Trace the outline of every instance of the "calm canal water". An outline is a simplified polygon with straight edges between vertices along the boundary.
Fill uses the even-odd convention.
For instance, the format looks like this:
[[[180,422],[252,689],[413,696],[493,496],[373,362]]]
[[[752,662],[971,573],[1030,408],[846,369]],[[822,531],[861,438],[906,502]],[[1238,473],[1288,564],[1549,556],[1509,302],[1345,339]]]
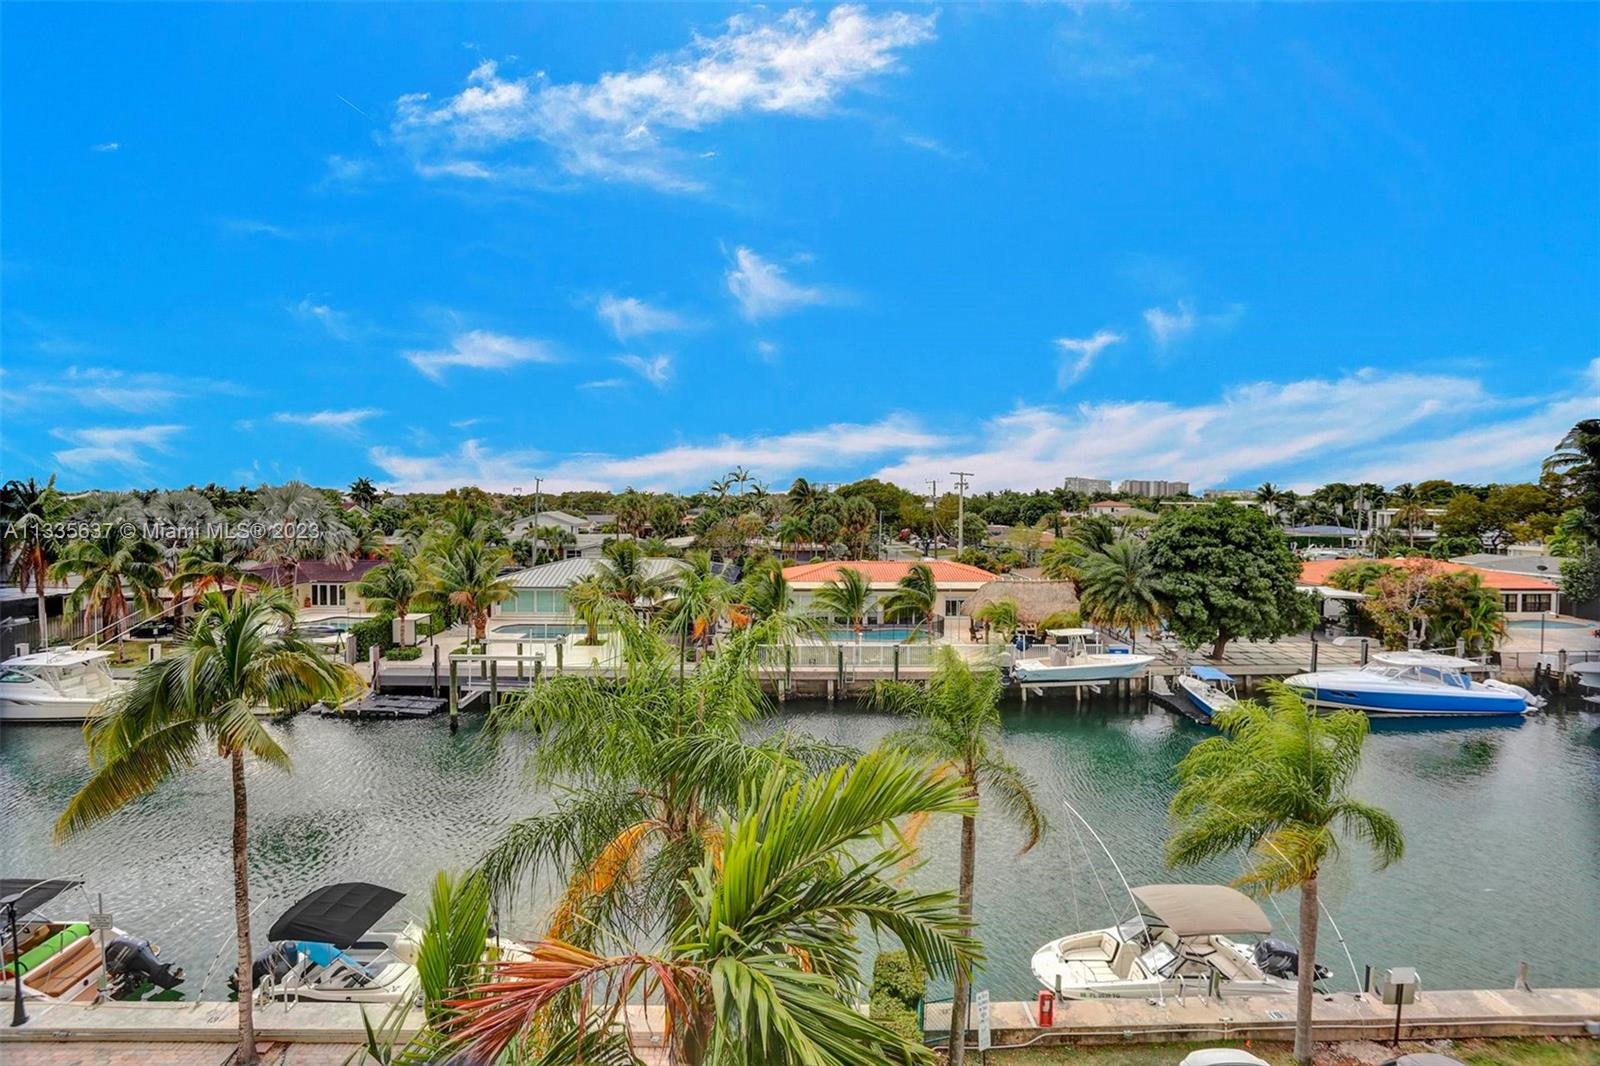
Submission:
[[[1324,878],[1323,895],[1358,965],[1416,965],[1429,987],[1508,987],[1519,958],[1531,962],[1534,985],[1600,985],[1600,714],[1571,709],[1503,727],[1379,723],[1369,743],[1357,791],[1397,815],[1409,842],[1405,861],[1382,874],[1371,871],[1359,844]],[[251,770],[252,878],[259,937],[284,906],[319,883],[371,879],[409,892],[401,907],[422,914],[435,870],[469,866],[505,824],[541,807],[518,749],[490,747],[472,726],[451,738],[443,720],[361,723],[305,718],[278,725],[295,764],[293,775]],[[1065,932],[1110,923],[1097,872],[1114,907],[1123,901],[1104,856],[1088,854],[1061,805],[1069,799],[1110,844],[1130,882],[1231,879],[1236,862],[1173,875],[1160,860],[1173,765],[1206,731],[1172,715],[1128,705],[1062,702],[1006,711],[1006,746],[1034,778],[1053,825],[1042,846],[1018,857],[1019,835],[997,815],[981,818],[976,907],[990,961],[979,983],[1001,998],[1031,998],[1035,989],[1027,963],[1038,943]],[[0,872],[7,876],[79,874],[104,897],[119,926],[148,935],[191,972],[190,995],[231,930],[227,777],[221,761],[204,763],[81,837],[60,846],[50,844],[51,821],[88,773],[79,733],[70,727],[7,727],[0,736]],[[789,726],[831,740],[869,747],[896,723],[849,707],[791,702],[783,715]],[[954,884],[954,822],[933,826],[924,838],[930,861],[911,876],[925,884]],[[504,925],[512,933],[531,934],[542,899],[535,893]],[[1350,969],[1324,921],[1322,960],[1349,986]],[[1295,897],[1265,908],[1281,929],[1293,929]],[[217,995],[229,965],[223,962],[205,990]]]

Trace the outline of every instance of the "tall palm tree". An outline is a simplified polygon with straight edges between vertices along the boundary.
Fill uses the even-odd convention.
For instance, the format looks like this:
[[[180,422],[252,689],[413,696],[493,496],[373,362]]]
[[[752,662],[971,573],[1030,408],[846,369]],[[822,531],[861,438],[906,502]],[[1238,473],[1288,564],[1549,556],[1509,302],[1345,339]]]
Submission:
[[[1573,485],[1582,507],[1581,526],[1593,542],[1600,543],[1600,418],[1579,420],[1558,444],[1557,450],[1544,460],[1543,471],[1563,477]]]
[[[1003,598],[983,605],[977,609],[973,615],[973,620],[987,625],[999,632],[1008,642],[1021,626],[1021,621],[1018,606],[1015,601],[1009,598]]]
[[[1399,825],[1389,813],[1355,799],[1350,793],[1369,726],[1365,714],[1347,711],[1319,716],[1287,686],[1271,683],[1266,704],[1243,700],[1213,718],[1222,735],[1199,742],[1177,767],[1179,786],[1170,806],[1178,827],[1167,842],[1167,859],[1172,866],[1202,863],[1243,848],[1251,852],[1250,864],[1234,884],[1253,894],[1268,895],[1298,887],[1300,964],[1294,1048],[1296,1062],[1311,1063],[1311,1031],[1318,922],[1318,882],[1322,867],[1338,854],[1341,832],[1364,840],[1372,849],[1379,870],[1401,859],[1405,847]]]
[[[870,582],[859,569],[846,566],[840,568],[834,578],[824,583],[813,595],[812,604],[822,614],[834,620],[841,620],[853,629],[859,639],[871,602]]]
[[[379,493],[371,480],[363,476],[358,478],[349,486],[348,494],[352,502],[365,509],[370,510],[378,501]]]
[[[370,570],[357,585],[356,591],[368,608],[381,613],[390,613],[402,621],[407,617],[412,601],[418,594],[420,583],[418,571],[412,557],[398,552],[394,557]]]
[[[1270,517],[1276,514],[1283,498],[1281,490],[1274,484],[1270,482],[1263,482],[1255,491],[1255,500]]]
[[[34,586],[37,600],[38,647],[41,651],[49,645],[45,588],[50,567],[56,557],[58,541],[50,535],[49,526],[61,513],[63,506],[59,492],[55,489],[55,475],[51,476],[42,487],[33,479],[8,481],[0,492],[0,513],[3,517],[5,547],[9,555],[9,578],[21,590]]]
[[[770,558],[751,567],[742,578],[739,592],[740,600],[750,611],[754,618],[760,619],[791,611],[794,606],[793,592],[783,573],[783,568],[779,561]]]
[[[584,646],[595,646],[599,644],[599,625],[612,616],[611,608],[618,603],[596,576],[590,575],[575,582],[567,588],[565,595],[569,607],[577,618],[584,623],[586,630]]]
[[[671,585],[671,576],[661,572],[652,573],[647,557],[638,542],[633,540],[613,540],[606,543],[602,550],[602,558],[596,561],[594,576],[611,596],[630,607],[639,608],[654,604],[666,595]]]
[[[777,533],[780,550],[791,551],[795,545],[811,538],[810,524],[806,518],[798,514],[790,514],[784,516],[779,523]]]
[[[1091,515],[1077,520],[1069,530],[1066,537],[1057,540],[1045,552],[1041,560],[1042,575],[1051,580],[1067,580],[1077,586],[1085,558],[1104,549],[1119,538],[1120,532],[1116,522],[1107,516]]]
[[[897,867],[914,855],[911,846],[888,831],[896,819],[936,813],[970,814],[974,806],[958,783],[897,752],[880,751],[802,782],[772,778],[751,784],[716,822],[717,853],[703,855],[684,878],[670,886],[677,914],[662,949],[651,955],[632,946],[644,937],[621,938],[616,954],[602,955],[551,937],[534,945],[531,960],[498,962],[483,983],[450,1004],[460,1012],[448,1031],[471,1061],[494,1061],[516,1041],[563,1061],[596,1061],[616,1045],[613,1033],[622,1011],[642,988],[660,992],[667,1014],[670,1061],[685,1066],[713,1063],[804,1063],[813,1066],[875,1066],[934,1062],[930,1050],[863,1015],[854,1005],[864,995],[857,932],[863,925],[898,938],[914,961],[938,975],[963,972],[982,956],[949,892],[920,893],[904,885]]]
[[[938,590],[936,580],[930,565],[919,562],[912,565],[905,576],[898,580],[896,590],[885,600],[884,609],[890,615],[907,618],[914,623],[925,623],[929,642],[934,641],[934,625],[938,604]]]
[[[1118,540],[1084,558],[1078,584],[1084,617],[1096,624],[1115,629],[1127,629],[1136,645],[1138,628],[1154,626],[1160,619],[1160,609],[1157,590],[1158,578],[1145,541],[1129,537]]]
[[[510,556],[508,550],[473,539],[462,539],[443,545],[425,559],[419,598],[431,606],[449,605],[461,611],[472,628],[475,640],[481,642],[485,639],[487,622],[491,608],[513,595],[510,582],[500,577],[500,570],[509,564]]]
[[[567,674],[550,678],[493,711],[489,723],[495,731],[537,737],[528,757],[537,782],[561,786],[550,809],[513,824],[480,864],[499,898],[508,899],[533,875],[551,875],[568,886],[549,917],[549,935],[589,945],[605,935],[641,934],[671,926],[683,917],[678,887],[719,840],[715,812],[736,802],[742,787],[767,778],[791,780],[820,765],[835,765],[846,757],[841,750],[781,731],[755,740],[753,729],[772,711],[754,672],[761,645],[770,641],[774,623],[764,621],[730,636],[686,678],[679,673],[680,656],[657,632],[609,599],[629,667],[618,680]]]
[[[948,644],[938,650],[933,675],[925,685],[890,681],[875,684],[872,701],[879,707],[910,718],[913,724],[885,738],[884,747],[933,760],[942,775],[956,782],[975,808],[962,816],[957,893],[960,913],[967,932],[972,919],[976,853],[976,808],[988,794],[1024,832],[1023,854],[1035,847],[1046,825],[1027,775],[1007,759],[1000,745],[1001,729],[999,705],[1002,689],[999,670],[989,665],[973,667]],[[948,1063],[958,1066],[964,1061],[969,971],[960,967],[955,972]],[[919,818],[907,829],[906,836],[913,841],[924,819]]]
[[[179,552],[168,586],[175,597],[186,600],[190,606],[195,605],[208,591],[226,592],[230,588],[253,588],[262,585],[261,579],[243,568],[248,553],[234,541],[217,538],[206,538]]]
[[[280,770],[289,770],[289,756],[256,716],[258,707],[295,711],[318,701],[336,703],[359,691],[360,681],[349,667],[330,660],[292,631],[295,608],[286,594],[276,591],[230,603],[218,592],[207,593],[188,635],[169,654],[141,668],[131,686],[108,701],[85,726],[92,776],[69,802],[55,826],[57,840],[69,837],[104,819],[211,752],[226,760],[232,783],[232,859],[238,964],[239,1064],[256,1062],[252,1007],[250,910],[247,859],[247,800],[245,770],[247,756]]]
[[[671,598],[664,605],[662,622],[665,631],[676,636],[680,652],[684,652],[688,643],[709,644],[714,635],[717,623],[726,615],[733,602],[733,588],[721,575],[713,570],[709,555],[704,552],[692,552],[689,557],[689,565],[671,579],[668,594]]]
[[[158,594],[163,577],[159,563],[161,550],[137,532],[118,525],[102,527],[97,537],[70,541],[50,570],[51,577],[61,583],[74,574],[80,578],[80,584],[67,596],[67,610],[82,610],[97,634],[111,629],[120,643],[124,621],[130,613],[129,596],[140,611],[153,615],[160,610]]]

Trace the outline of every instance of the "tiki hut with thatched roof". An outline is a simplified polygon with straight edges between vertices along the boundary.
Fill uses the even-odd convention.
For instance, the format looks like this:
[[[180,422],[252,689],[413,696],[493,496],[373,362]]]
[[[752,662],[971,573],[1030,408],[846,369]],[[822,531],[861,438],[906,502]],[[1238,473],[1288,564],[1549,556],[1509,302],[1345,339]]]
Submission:
[[[1079,611],[1080,607],[1074,586],[1068,581],[1005,577],[985,583],[968,597],[964,611],[967,617],[972,617],[987,604],[1010,600],[1016,604],[1018,619],[1027,628],[1037,627],[1040,622],[1058,613]]]

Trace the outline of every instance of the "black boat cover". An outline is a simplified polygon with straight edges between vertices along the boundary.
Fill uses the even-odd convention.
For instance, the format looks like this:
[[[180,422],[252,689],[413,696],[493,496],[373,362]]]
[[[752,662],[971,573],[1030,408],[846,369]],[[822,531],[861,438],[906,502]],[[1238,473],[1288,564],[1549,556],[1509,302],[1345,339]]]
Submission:
[[[332,944],[341,949],[351,947],[389,910],[404,897],[404,893],[369,883],[349,882],[324,886],[301,898],[273,924],[268,934],[271,941],[297,940]]]
[[[0,878],[0,912],[12,906],[19,916],[28,914],[49,902],[62,892],[82,884],[80,879]]]

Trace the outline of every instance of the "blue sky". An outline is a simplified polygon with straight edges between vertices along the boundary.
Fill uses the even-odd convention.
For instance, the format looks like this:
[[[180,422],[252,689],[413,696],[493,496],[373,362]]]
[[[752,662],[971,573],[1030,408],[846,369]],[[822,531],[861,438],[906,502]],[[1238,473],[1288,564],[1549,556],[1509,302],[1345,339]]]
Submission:
[[[910,486],[964,468],[980,490],[1057,484],[1064,475],[1187,478],[1198,485],[1528,478],[1568,425],[1600,412],[1600,13],[1595,5],[754,7],[542,5],[7,6],[3,26],[0,445],[5,477],[59,473],[74,488],[372,478],[394,489],[577,487],[695,488],[737,463],[772,482],[880,474]]]

